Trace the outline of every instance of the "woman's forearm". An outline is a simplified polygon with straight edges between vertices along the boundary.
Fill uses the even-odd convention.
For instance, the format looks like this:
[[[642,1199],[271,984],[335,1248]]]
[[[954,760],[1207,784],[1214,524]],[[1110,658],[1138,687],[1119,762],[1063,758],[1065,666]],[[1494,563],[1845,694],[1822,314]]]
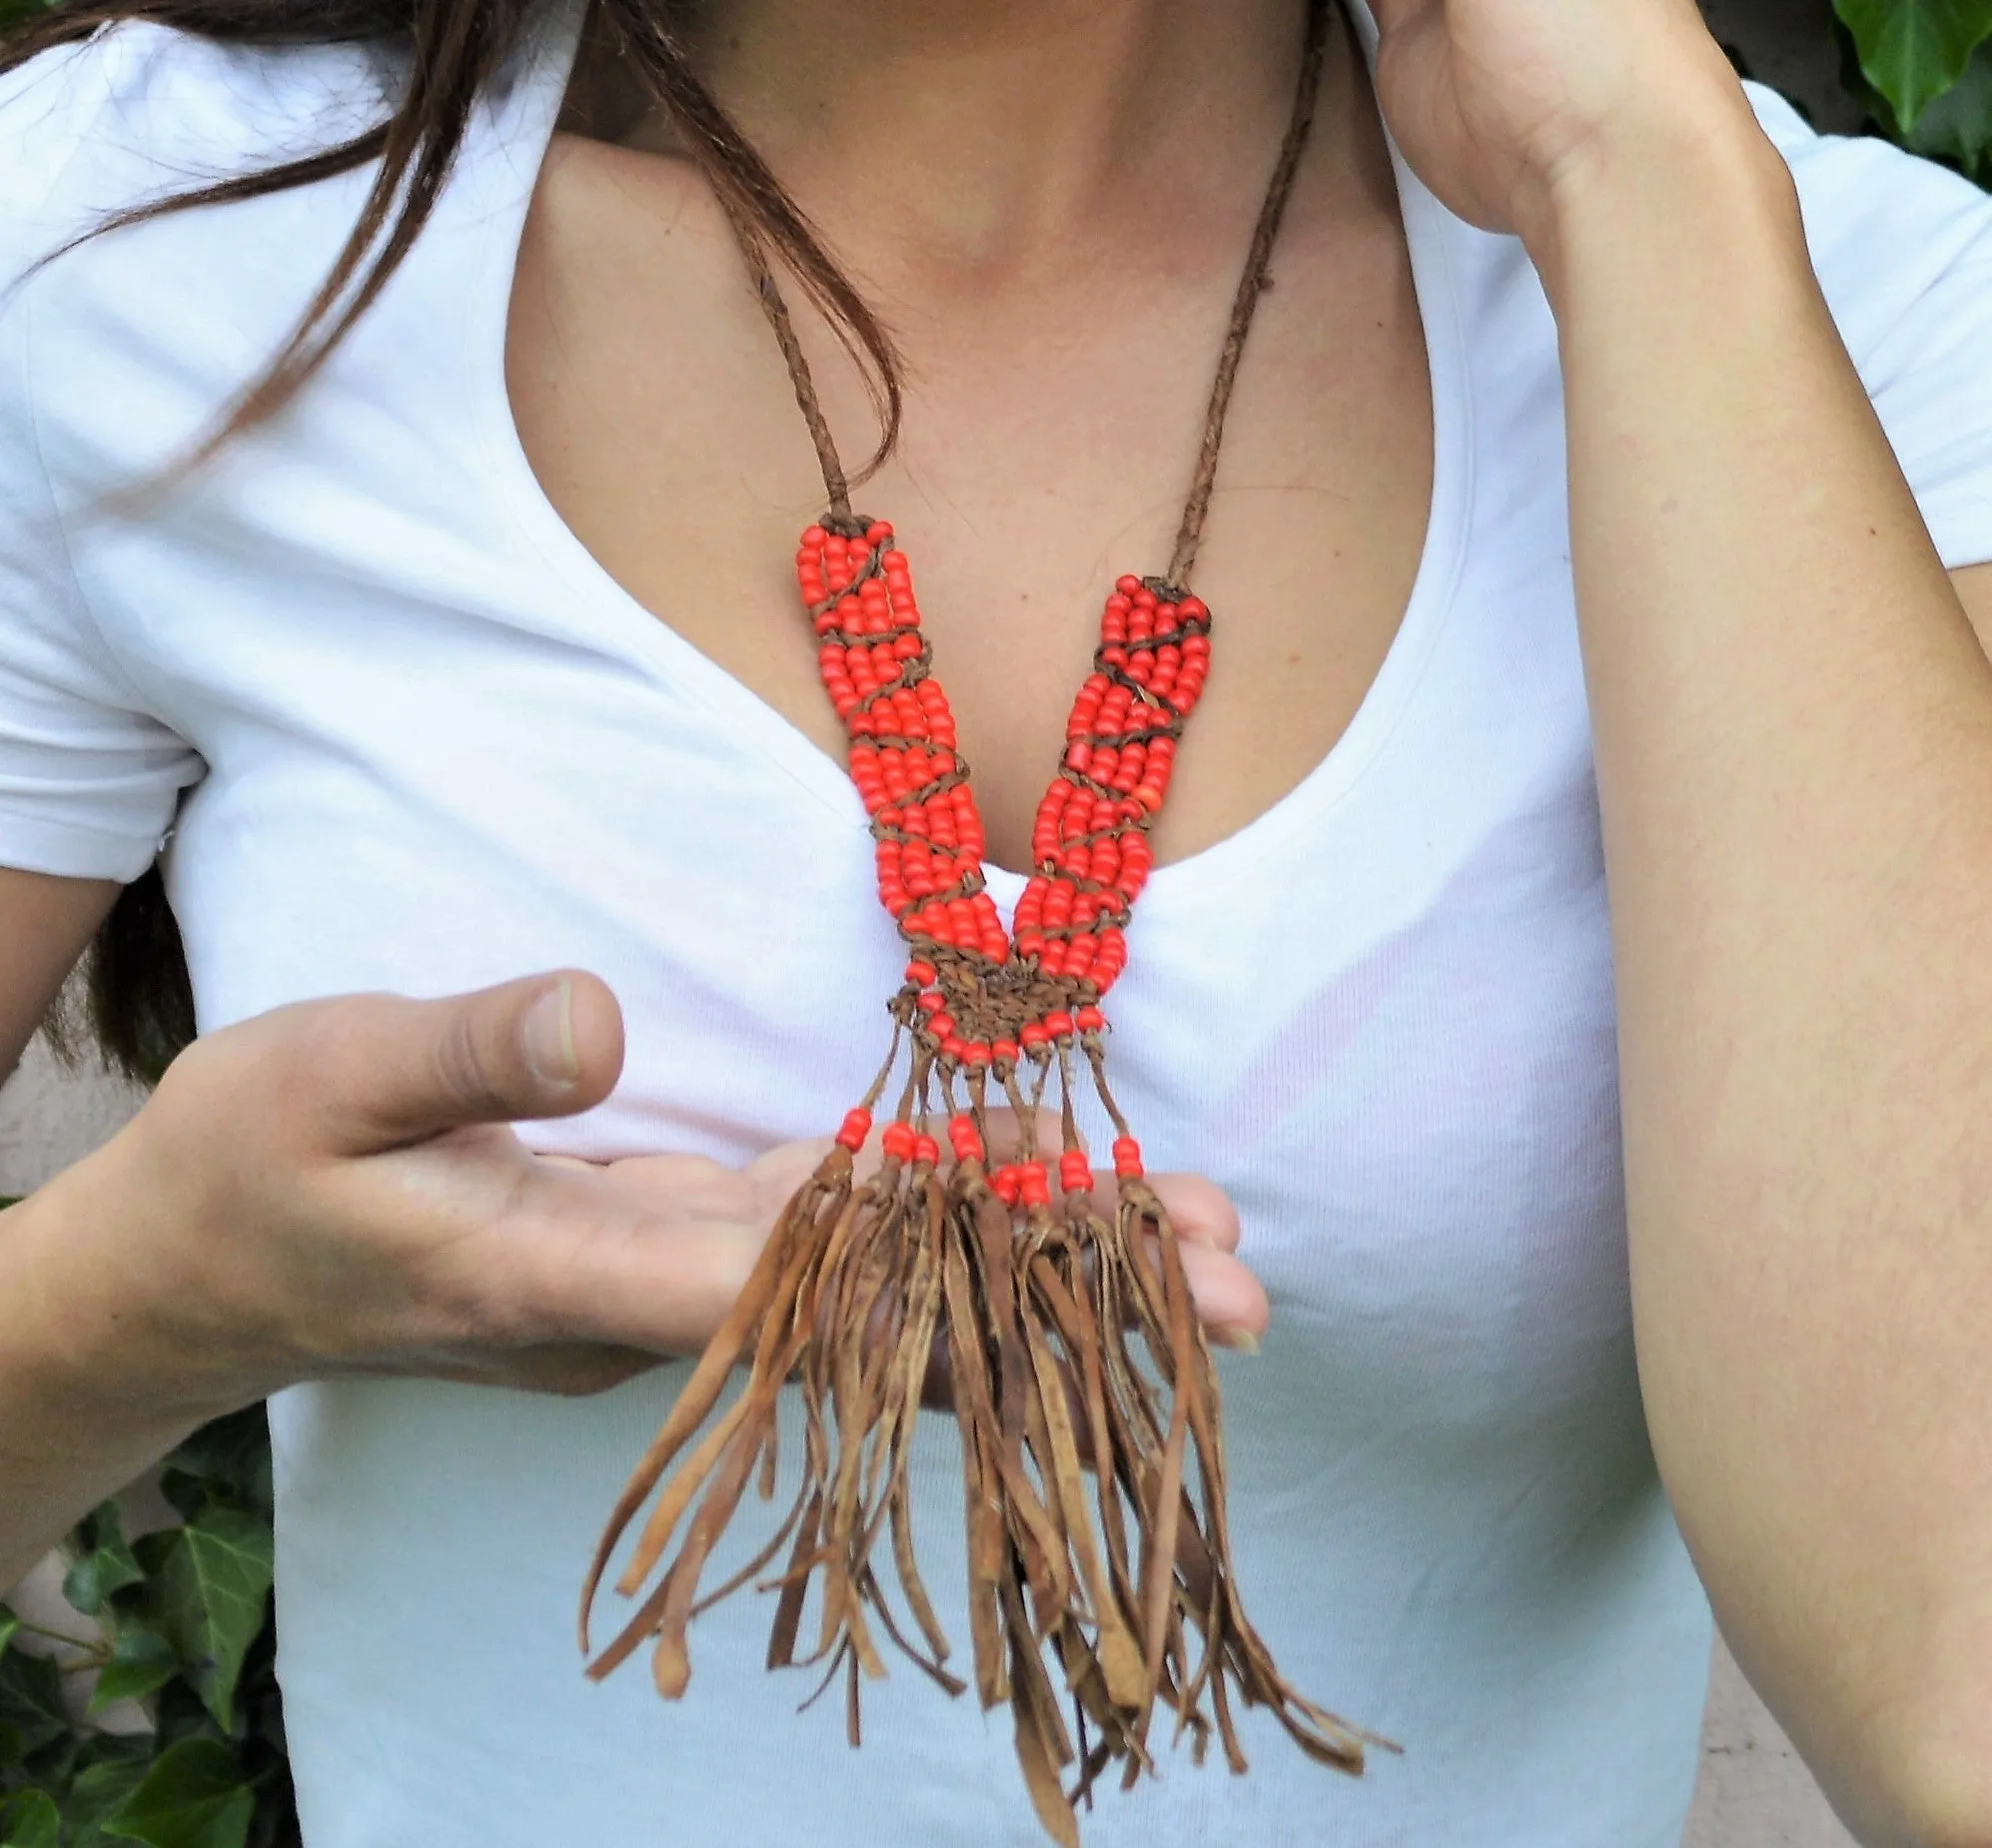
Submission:
[[[132,1480],[208,1417],[229,1407],[187,1388],[146,1329],[140,1277],[105,1256],[87,1205],[89,1176],[79,1173],[0,1215],[0,1592],[11,1585],[91,1507]]]
[[[1639,1358],[1655,1444],[1684,1532],[1739,1652],[1836,1798],[1875,1842],[1991,1841],[1992,1763],[1992,968],[1982,925],[1992,890],[1992,675],[1813,282],[1788,175],[1744,114],[1732,130],[1601,149],[1562,193],[1538,257],[1558,316],[1567,393],[1573,559],[1595,740],[1619,987],[1627,1187]]]

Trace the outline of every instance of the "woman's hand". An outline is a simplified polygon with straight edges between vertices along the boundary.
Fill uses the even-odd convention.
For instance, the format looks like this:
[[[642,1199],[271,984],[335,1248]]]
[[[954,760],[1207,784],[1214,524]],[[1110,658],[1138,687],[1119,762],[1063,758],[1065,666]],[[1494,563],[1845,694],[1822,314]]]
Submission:
[[[48,1257],[41,1300],[72,1323],[95,1380],[140,1395],[170,1392],[201,1411],[246,1401],[302,1378],[410,1374],[568,1393],[604,1389],[669,1356],[697,1352],[737,1295],[779,1209],[829,1144],[788,1144],[738,1171],[693,1156],[648,1157],[601,1166],[529,1153],[507,1123],[575,1114],[603,1100],[621,1069],[621,1026],[613,997],[592,977],[565,974],[433,1003],[367,996],[286,1008],[206,1038],[184,1055],[132,1126],[60,1184],[69,1197],[63,1224],[87,1229],[95,1261]],[[1192,1285],[1217,1334],[1257,1338],[1268,1317],[1264,1293],[1236,1261],[1237,1217],[1210,1183],[1180,1176],[1155,1181],[1185,1234]],[[109,1363],[89,1331],[118,1329]]]
[[[1452,211],[1486,229],[1519,234],[1537,255],[1553,236],[1557,196],[1623,145],[1664,162],[1674,138],[1733,132],[1750,124],[1750,113],[1733,73],[1691,0],[1372,0],[1381,35],[1376,82],[1384,117],[1413,168]]]

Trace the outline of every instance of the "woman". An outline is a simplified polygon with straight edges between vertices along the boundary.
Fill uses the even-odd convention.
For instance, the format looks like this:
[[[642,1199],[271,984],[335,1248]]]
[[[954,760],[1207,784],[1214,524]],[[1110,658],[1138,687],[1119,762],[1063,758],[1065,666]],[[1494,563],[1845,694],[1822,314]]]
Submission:
[[[1671,1844],[1692,1783],[1711,1598],[1746,1666],[1864,1842],[1992,1841],[1985,1108],[1992,979],[1977,933],[1991,848],[1992,409],[1992,207],[1958,179],[1875,145],[1829,142],[1733,78],[1687,0],[1389,0],[1338,29],[1233,409],[1198,586],[1218,612],[1216,672],[1183,754],[1113,1008],[1115,1073],[1192,1243],[1198,1304],[1224,1359],[1237,1570],[1264,1634],[1299,1687],[1405,1746],[1352,1785],[1248,1725],[1249,1778],[1181,1763],[1085,1819],[1093,1842]],[[414,47],[328,5],[199,34],[125,23],[18,63],[0,83],[0,1037],[11,1060],[116,897],[161,851],[204,1031],[127,1133],[8,1216],[0,1253],[0,1580],[202,1418],[275,1390],[282,1678],[311,1846],[1037,1840],[1002,1728],[903,1671],[870,1696],[862,1751],[762,1667],[766,1603],[743,1597],[700,1619],[687,1699],[662,1709],[638,1672],[588,1685],[571,1655],[572,1590],[607,1504],[699,1347],[836,1116],[868,1082],[901,960],[786,561],[822,497],[785,376],[688,123],[636,79],[643,13],[546,0],[509,45],[498,9],[432,5]],[[1234,283],[1297,84],[1299,0],[714,1],[677,22],[685,60],[835,255],[828,272],[756,196],[816,303],[800,321],[832,431],[866,431],[867,304],[904,354],[904,436],[860,495],[907,543],[988,826],[989,889],[1008,909],[1103,587],[1165,551]],[[427,222],[320,368],[190,470],[171,472],[293,333],[366,206],[373,161],[51,250],[116,211],[450,109],[492,45],[448,176],[413,166]],[[960,1480],[949,1427],[928,1419],[917,1490],[943,1627],[961,1641]]]

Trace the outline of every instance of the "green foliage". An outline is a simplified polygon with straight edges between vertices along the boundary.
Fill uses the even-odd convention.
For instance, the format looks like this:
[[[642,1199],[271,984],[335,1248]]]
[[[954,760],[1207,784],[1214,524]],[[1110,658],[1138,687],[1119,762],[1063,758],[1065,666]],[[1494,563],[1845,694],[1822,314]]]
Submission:
[[[1891,111],[1892,125],[1905,135],[1913,132],[1927,108],[1959,84],[1979,47],[1992,35],[1992,0],[1835,0],[1836,11],[1852,36],[1862,75]]]
[[[76,1615],[67,1639],[82,1646],[43,1653],[56,1639],[0,1604],[0,1848],[116,1848],[136,1841],[157,1848],[295,1848],[298,1838],[274,1669],[270,1460],[266,1419],[259,1406],[204,1428],[167,1459],[160,1485],[184,1524],[128,1540],[118,1503],[100,1506],[70,1535],[64,1593]],[[140,1700],[154,1728],[149,1733],[106,1735],[95,1722],[116,1703]],[[73,1718],[84,1675],[96,1675],[83,1718]]]
[[[246,1848],[257,1805],[253,1787],[245,1781],[234,1753],[225,1745],[209,1739],[190,1738],[171,1746],[149,1767],[142,1780],[111,1811],[101,1827],[107,1836],[150,1844],[150,1848]]]

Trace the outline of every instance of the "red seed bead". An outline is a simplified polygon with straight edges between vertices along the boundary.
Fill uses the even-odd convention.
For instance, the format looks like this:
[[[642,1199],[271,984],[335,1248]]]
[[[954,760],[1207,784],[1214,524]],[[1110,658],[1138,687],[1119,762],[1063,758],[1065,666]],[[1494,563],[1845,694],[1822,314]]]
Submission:
[[[861,1150],[872,1128],[872,1115],[867,1109],[855,1108],[848,1112],[835,1139],[840,1146],[854,1153]]]
[[[957,1161],[974,1160],[981,1161],[986,1157],[983,1140],[972,1118],[964,1114],[958,1114],[950,1118],[948,1129],[949,1139]]]
[[[944,1011],[937,1011],[930,1015],[928,1023],[929,1032],[937,1039],[946,1042],[955,1032],[956,1024],[952,1017]]]
[[[998,1169],[991,1178],[991,1189],[1007,1207],[1014,1209],[1019,1205],[1021,1196],[1021,1172],[1016,1164],[1008,1164]]]
[[[1006,1038],[995,1040],[990,1050],[996,1063],[1014,1066],[1021,1056],[1020,1048],[1017,1042]]]
[[[1077,1026],[1081,1032],[1098,1032],[1104,1030],[1106,1026],[1105,1018],[1100,1009],[1089,1004],[1080,1008],[1077,1012],[1075,1018]]]
[[[1018,1036],[1026,1051],[1033,1051],[1043,1048],[1048,1042],[1048,1037],[1044,1028],[1040,1023],[1032,1022],[1022,1027]]]
[[[895,1121],[887,1126],[882,1135],[883,1151],[887,1158],[903,1162],[911,1159],[915,1137],[910,1125],[902,1121]]]
[[[1022,1204],[1027,1207],[1041,1207],[1050,1205],[1049,1177],[1046,1166],[1041,1160],[1019,1164],[1020,1193]]]
[[[1068,1194],[1089,1191],[1093,1188],[1093,1175],[1089,1158],[1082,1151],[1069,1151],[1060,1158],[1059,1173],[1061,1190]]]
[[[908,963],[905,974],[908,981],[922,988],[930,987],[937,979],[937,973],[933,966],[923,960],[916,959]]]
[[[1068,1039],[1073,1034],[1075,1025],[1071,1015],[1063,1010],[1058,1010],[1047,1014],[1044,1018],[1044,1027],[1055,1039]]]
[[[1139,1143],[1131,1136],[1123,1136],[1116,1139],[1112,1147],[1116,1176],[1124,1180],[1142,1178],[1144,1171]]]
[[[938,1165],[940,1151],[938,1144],[930,1135],[918,1134],[913,1139],[913,1161],[931,1166]]]

